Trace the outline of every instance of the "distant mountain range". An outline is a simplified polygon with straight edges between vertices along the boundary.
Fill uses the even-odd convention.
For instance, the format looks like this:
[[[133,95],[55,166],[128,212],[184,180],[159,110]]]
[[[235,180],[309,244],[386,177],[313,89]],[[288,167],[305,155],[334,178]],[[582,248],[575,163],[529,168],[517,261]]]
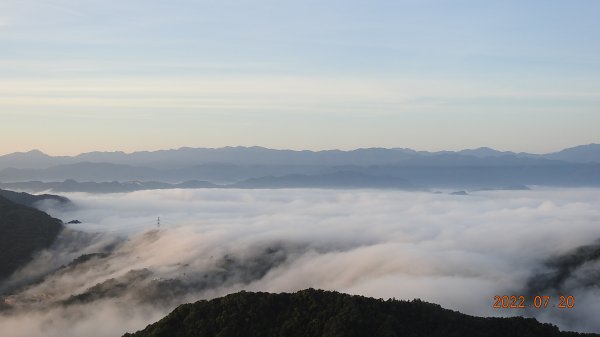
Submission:
[[[274,188],[389,188],[411,190],[419,188],[405,179],[394,177],[376,176],[350,171],[341,171],[329,174],[317,175],[306,175],[296,174],[276,177],[272,176],[248,179],[237,183],[219,185],[204,181],[193,180],[175,184],[154,181],[98,182],[78,182],[72,179],[61,182],[47,182],[35,181],[4,183],[0,183],[0,187],[19,190],[25,190],[36,193],[45,191],[60,192],[116,193],[121,193],[145,190],[176,189],[221,188],[259,189]]]
[[[0,183],[33,181],[48,182],[61,182],[72,180],[84,182],[160,182],[170,184],[184,184],[190,181],[202,182],[201,187],[208,187],[212,184],[243,188],[300,187],[380,188],[385,187],[414,189],[438,187],[475,188],[494,188],[516,185],[587,186],[600,186],[600,144],[589,144],[541,155],[524,153],[503,152],[488,148],[481,148],[454,152],[450,151],[430,152],[399,149],[370,148],[347,151],[334,150],[324,151],[300,151],[267,149],[261,147],[191,148],[145,152],[136,152],[128,154],[121,152],[93,152],[72,156],[52,157],[37,151],[0,156]],[[137,190],[131,183],[126,187],[118,187],[120,191]]]
[[[247,166],[301,165],[305,166],[370,165],[395,164],[417,158],[442,156],[452,154],[461,156],[482,158],[499,157],[533,158],[555,160],[577,163],[600,163],[600,144],[590,144],[570,148],[557,152],[545,154],[516,153],[508,151],[499,151],[485,147],[454,152],[450,151],[431,152],[400,148],[367,148],[348,151],[336,150],[313,151],[279,150],[260,147],[189,148],[185,147],[179,149],[152,151],[142,151],[130,153],[118,152],[93,152],[85,153],[75,156],[49,156],[38,150],[34,150],[27,152],[19,152],[0,156],[0,169],[12,168],[23,169],[46,169],[54,166],[81,163],[108,163],[158,169],[186,168],[192,166],[211,164],[229,164]]]
[[[298,174],[275,177],[266,177],[249,179],[238,183],[226,186],[234,188],[384,188],[407,189],[417,189],[417,186],[406,180],[398,177],[369,175],[369,174],[351,171],[338,171],[333,173],[318,175],[304,175]]]
[[[178,307],[166,317],[138,332],[123,337],[151,337],[236,336],[256,337],[263,336],[312,337],[317,336],[347,337],[382,336],[444,337],[448,336],[509,337],[518,336],[541,337],[580,336],[600,336],[596,334],[582,334],[571,332],[561,332],[556,326],[539,323],[536,319],[519,317],[503,318],[486,318],[469,316],[458,312],[445,309],[438,305],[416,300],[412,301],[384,300],[344,294],[336,292],[309,289],[293,293],[284,293],[280,294],[241,292],[208,301],[203,300],[192,304],[185,304]]]
[[[189,181],[182,183],[175,184],[153,181],[149,181],[143,182],[137,181],[117,182],[119,181],[103,182],[78,182],[72,179],[61,182],[49,182],[33,181],[9,183],[0,183],[0,187],[19,190],[25,190],[35,193],[46,191],[59,192],[77,192],[100,193],[123,193],[144,190],[173,189],[216,188],[220,186],[204,181]],[[1,196],[2,190],[0,191]]]

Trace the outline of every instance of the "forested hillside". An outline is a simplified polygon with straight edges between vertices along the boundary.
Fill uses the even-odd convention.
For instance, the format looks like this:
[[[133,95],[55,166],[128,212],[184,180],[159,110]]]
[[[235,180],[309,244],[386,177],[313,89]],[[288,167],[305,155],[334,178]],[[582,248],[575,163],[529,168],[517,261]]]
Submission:
[[[0,281],[31,260],[33,254],[38,251],[48,247],[53,243],[63,227],[62,221],[51,217],[47,214],[39,210],[18,204],[0,196]]]
[[[412,301],[382,300],[327,291],[309,289],[290,294],[286,293],[279,294],[242,292],[211,300],[182,305],[161,320],[134,334],[126,334],[125,337],[174,337],[243,336],[247,337],[270,336],[305,337],[313,336],[332,337],[396,336],[425,337],[487,337],[514,336],[525,337],[581,336],[585,334],[562,332],[553,325],[540,323],[534,319],[517,318],[483,318],[470,316],[442,308],[438,305],[416,300]]]

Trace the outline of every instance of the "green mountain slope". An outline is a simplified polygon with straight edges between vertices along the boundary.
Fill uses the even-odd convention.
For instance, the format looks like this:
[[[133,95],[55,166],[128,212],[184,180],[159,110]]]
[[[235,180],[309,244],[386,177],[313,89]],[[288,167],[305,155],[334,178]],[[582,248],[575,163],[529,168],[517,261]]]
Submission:
[[[221,337],[236,336],[286,336],[290,337],[311,336],[369,336],[450,337],[454,336],[485,337],[515,336],[524,337],[583,336],[584,334],[561,332],[553,325],[540,323],[534,319],[517,318],[483,318],[469,316],[418,300],[412,302],[392,300],[385,301],[361,296],[354,296],[333,292],[310,289],[291,294],[284,293],[280,294],[242,292],[211,300],[182,305],[161,320],[134,334],[126,334],[125,337],[168,337],[217,336]]]
[[[62,221],[51,217],[47,214],[39,210],[18,204],[0,196],[0,280],[7,277],[16,270],[31,260],[33,254],[42,249],[49,247],[55,240],[57,236],[63,228]]]

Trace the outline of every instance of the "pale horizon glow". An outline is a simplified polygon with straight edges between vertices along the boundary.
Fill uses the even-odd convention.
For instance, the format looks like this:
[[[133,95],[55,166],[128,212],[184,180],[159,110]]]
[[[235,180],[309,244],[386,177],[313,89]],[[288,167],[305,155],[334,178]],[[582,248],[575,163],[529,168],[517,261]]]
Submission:
[[[0,3],[0,155],[37,149],[52,155],[72,155],[93,151],[133,151],[189,147],[257,146],[280,149],[315,150],[379,147],[434,151],[489,147],[503,151],[547,153],[578,145],[600,142],[597,127],[600,123],[600,26],[596,19],[600,2],[589,0],[574,2],[464,1],[459,3],[439,1],[304,1],[238,0],[225,3],[205,0],[199,1],[33,0],[6,0]]]

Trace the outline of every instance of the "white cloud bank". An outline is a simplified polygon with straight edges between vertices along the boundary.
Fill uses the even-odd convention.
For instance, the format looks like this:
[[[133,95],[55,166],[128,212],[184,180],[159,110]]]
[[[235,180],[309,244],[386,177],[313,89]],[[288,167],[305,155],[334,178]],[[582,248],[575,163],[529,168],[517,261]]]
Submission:
[[[576,298],[577,308],[567,310],[547,309],[525,312],[514,309],[501,311],[492,310],[493,295],[524,295],[529,281],[544,270],[547,258],[567,253],[600,237],[600,192],[596,189],[548,189],[529,191],[479,192],[466,196],[388,191],[280,190],[207,190],[170,190],[101,195],[68,194],[81,207],[68,213],[50,212],[65,220],[78,219],[85,222],[72,228],[93,232],[99,231],[111,236],[126,236],[130,239],[119,246],[108,258],[96,258],[56,273],[42,282],[7,298],[15,309],[11,315],[0,316],[0,335],[25,336],[43,335],[48,336],[116,336],[139,329],[163,316],[179,303],[218,296],[243,289],[255,291],[294,291],[310,287],[378,297],[419,298],[473,315],[532,315],[566,329],[599,332],[600,326],[593,313],[600,312],[600,287],[577,284],[579,275],[565,283]],[[124,283],[125,291],[108,294],[94,301],[73,301],[73,295],[84,294],[97,284],[111,284]],[[61,262],[78,256],[81,250],[61,256]],[[597,263],[590,262],[581,270],[600,270]],[[154,231],[158,215],[162,221],[160,232]],[[155,298],[166,294],[169,300],[157,303]],[[85,252],[96,252],[101,245],[97,244]],[[59,306],[60,301],[79,304]]]

